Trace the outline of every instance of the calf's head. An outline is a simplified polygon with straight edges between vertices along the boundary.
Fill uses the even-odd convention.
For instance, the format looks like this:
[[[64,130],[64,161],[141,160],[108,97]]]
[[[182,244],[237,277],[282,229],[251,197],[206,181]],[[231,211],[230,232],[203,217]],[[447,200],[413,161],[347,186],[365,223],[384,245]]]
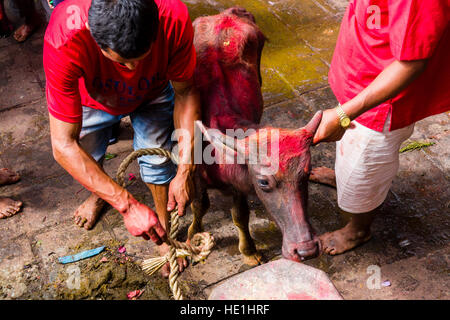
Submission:
[[[306,126],[296,130],[265,127],[246,131],[245,138],[236,138],[236,132],[224,134],[218,130],[208,129],[199,122],[197,123],[206,138],[214,147],[215,157],[220,165],[237,166],[241,163],[242,171],[235,169],[236,175],[236,184],[242,186],[251,182],[259,198],[263,203],[283,233],[282,256],[293,261],[301,261],[319,254],[319,244],[308,221],[307,210],[308,189],[307,184],[311,168],[310,157],[310,147],[313,137],[322,118],[322,112],[318,111]]]

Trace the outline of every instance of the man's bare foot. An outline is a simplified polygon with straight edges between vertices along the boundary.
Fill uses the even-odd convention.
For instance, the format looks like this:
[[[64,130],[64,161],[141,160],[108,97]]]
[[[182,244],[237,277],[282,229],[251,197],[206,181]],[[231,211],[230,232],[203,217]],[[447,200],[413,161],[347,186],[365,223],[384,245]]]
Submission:
[[[15,183],[20,180],[20,175],[15,172],[10,170],[6,168],[2,168],[1,170],[0,168],[0,185],[4,185],[11,184]]]
[[[97,221],[100,213],[106,203],[105,201],[94,194],[91,194],[89,198],[82,203],[79,208],[75,211],[74,216],[74,221],[79,227],[83,227],[87,230],[91,229]]]
[[[22,205],[22,201],[16,201],[9,198],[0,198],[0,219],[11,217],[20,211]]]
[[[371,239],[371,235],[370,230],[355,230],[349,222],[344,228],[337,230],[333,232],[329,232],[319,236],[321,242],[321,246],[324,253],[331,255],[337,255],[352,249],[359,245],[364,243]]]
[[[178,265],[179,267],[179,271],[180,273],[184,271],[184,269],[188,266],[188,262],[186,258],[177,258]],[[168,278],[170,274],[170,264],[168,261],[161,269],[161,273],[164,278]],[[164,256],[169,250],[169,246],[165,243],[164,243],[158,247],[161,256]]]
[[[20,42],[24,42],[33,32],[36,28],[37,26],[33,24],[23,24],[15,31],[13,37],[14,35],[15,40],[20,43]]]
[[[313,182],[319,183],[327,185],[334,187],[336,187],[336,182],[335,171],[332,169],[325,167],[317,167],[312,169],[310,175],[309,180]]]

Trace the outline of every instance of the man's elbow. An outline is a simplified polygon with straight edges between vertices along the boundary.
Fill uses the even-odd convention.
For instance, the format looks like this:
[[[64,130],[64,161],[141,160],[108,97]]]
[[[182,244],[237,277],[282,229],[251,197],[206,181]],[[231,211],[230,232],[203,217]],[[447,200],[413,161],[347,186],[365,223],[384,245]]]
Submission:
[[[59,163],[63,162],[63,161],[69,157],[72,152],[72,151],[76,144],[76,141],[63,141],[56,139],[52,139],[51,141],[53,157]]]
[[[63,157],[63,153],[62,150],[63,150],[60,145],[52,140],[52,153],[54,158],[56,162],[60,163]]]
[[[400,62],[404,67],[408,69],[413,76],[417,76],[421,74],[426,68],[428,60],[426,59],[421,59],[421,60],[401,61]]]

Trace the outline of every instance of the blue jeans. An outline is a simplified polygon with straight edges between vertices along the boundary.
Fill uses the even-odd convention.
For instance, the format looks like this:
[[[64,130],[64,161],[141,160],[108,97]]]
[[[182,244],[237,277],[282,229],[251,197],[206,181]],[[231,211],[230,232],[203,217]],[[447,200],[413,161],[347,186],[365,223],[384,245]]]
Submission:
[[[145,148],[153,148],[158,147],[171,150],[175,142],[170,139],[174,128],[173,118],[174,100],[173,90],[170,86],[164,90],[164,95],[155,100],[157,103],[148,102],[144,103],[131,113],[117,116],[112,115],[104,111],[83,106],[83,114],[82,129],[80,135],[80,143],[85,151],[91,154],[94,159],[100,163],[103,161],[109,142],[112,136],[112,127],[124,117],[129,116],[134,130],[134,135],[133,146],[134,150]],[[176,174],[177,167],[171,160],[164,157],[155,155],[156,156],[143,156],[138,159],[141,178],[145,183],[156,184],[166,184],[170,182]]]

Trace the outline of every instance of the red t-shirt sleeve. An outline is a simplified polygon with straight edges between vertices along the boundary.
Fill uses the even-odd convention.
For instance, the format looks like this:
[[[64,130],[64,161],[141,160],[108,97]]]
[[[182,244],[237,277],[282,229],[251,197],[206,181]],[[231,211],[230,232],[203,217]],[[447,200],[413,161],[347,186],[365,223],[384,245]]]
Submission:
[[[78,86],[79,80],[82,74],[82,70],[74,64],[71,58],[72,53],[68,49],[64,47],[57,49],[44,40],[43,62],[46,79],[46,94],[49,113],[56,118],[62,121],[72,123],[77,123],[82,121],[82,107],[80,94]]]
[[[413,60],[426,59],[431,57],[438,44],[440,39],[446,28],[449,20],[449,15],[448,0],[388,0],[389,10],[389,32],[391,52],[397,60]]]
[[[179,7],[178,18],[174,23],[174,31],[171,35],[173,43],[169,58],[168,72],[167,75],[169,80],[180,82],[186,81],[192,78],[196,64],[196,55],[195,48],[193,44],[194,31],[193,30],[192,23],[185,5]]]

